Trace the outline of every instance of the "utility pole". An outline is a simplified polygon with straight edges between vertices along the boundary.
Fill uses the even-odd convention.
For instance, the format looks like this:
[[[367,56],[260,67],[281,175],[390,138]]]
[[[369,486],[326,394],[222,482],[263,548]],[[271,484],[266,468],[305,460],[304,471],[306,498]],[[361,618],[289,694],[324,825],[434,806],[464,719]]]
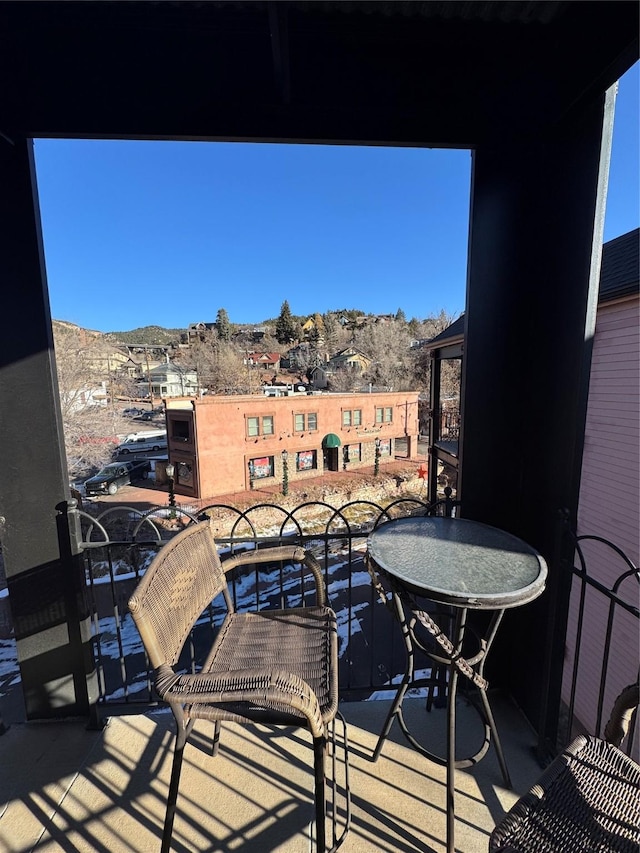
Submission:
[[[148,349],[145,345],[145,350],[144,348],[146,362],[147,376],[149,395],[151,406],[152,411],[154,402],[153,400],[151,380],[150,378],[149,361]]]

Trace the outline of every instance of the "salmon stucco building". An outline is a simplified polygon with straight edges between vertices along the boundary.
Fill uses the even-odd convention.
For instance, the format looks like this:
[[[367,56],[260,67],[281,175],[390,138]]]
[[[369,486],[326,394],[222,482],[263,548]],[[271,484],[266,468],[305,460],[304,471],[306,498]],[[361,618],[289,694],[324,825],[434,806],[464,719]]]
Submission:
[[[409,457],[417,450],[418,430],[418,391],[403,392],[312,394],[293,394],[282,397],[240,395],[166,399],[166,410],[169,459],[175,470],[175,492],[201,499],[251,489],[257,484],[268,485],[316,476],[326,471],[350,470],[394,460],[395,439],[401,437],[406,440]]]

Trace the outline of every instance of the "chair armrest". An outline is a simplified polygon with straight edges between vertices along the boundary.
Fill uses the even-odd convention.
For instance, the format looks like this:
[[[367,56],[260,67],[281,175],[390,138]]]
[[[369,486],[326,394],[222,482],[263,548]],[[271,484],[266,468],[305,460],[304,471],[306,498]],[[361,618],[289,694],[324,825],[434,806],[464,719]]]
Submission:
[[[325,736],[325,728],[317,697],[309,685],[297,675],[280,669],[267,672],[263,670],[238,670],[227,673],[176,674],[169,666],[161,666],[157,672],[156,688],[161,698],[168,703],[215,705],[234,703],[246,703],[275,708],[285,712],[296,711],[307,719],[313,737]]]
[[[325,584],[320,565],[313,553],[299,546],[278,546],[261,549],[257,549],[228,557],[221,561],[225,574],[241,565],[249,565],[286,560],[303,564],[312,572],[315,581],[316,591],[316,604],[321,607],[326,606],[327,600]]]
[[[619,747],[626,736],[633,713],[638,707],[640,700],[640,692],[639,683],[637,682],[624,688],[615,701],[609,720],[606,725],[604,736],[607,741]]]

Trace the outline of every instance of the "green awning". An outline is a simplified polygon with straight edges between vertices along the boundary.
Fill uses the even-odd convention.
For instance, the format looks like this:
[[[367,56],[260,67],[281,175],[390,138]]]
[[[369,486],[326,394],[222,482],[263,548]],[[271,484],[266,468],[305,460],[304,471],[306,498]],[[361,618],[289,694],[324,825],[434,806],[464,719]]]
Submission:
[[[341,441],[339,437],[334,433],[330,433],[323,438],[322,445],[325,448],[335,448],[341,446]]]

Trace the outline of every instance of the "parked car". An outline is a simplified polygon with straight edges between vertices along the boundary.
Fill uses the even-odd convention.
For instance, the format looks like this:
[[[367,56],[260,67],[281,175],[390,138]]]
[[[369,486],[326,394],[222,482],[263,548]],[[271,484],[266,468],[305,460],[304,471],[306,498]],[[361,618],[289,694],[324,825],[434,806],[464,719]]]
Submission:
[[[117,456],[124,454],[146,452],[156,452],[167,449],[167,435],[166,430],[151,430],[146,432],[133,433],[127,436],[125,440],[115,448],[114,455]]]
[[[146,421],[150,421],[154,419],[154,413],[152,412],[145,411],[140,414],[133,419],[135,420]]]
[[[144,410],[134,407],[130,407],[132,408],[127,408],[123,410],[123,415],[132,417],[137,416],[142,414]]]
[[[130,485],[133,481],[147,478],[151,469],[150,463],[145,460],[134,462],[118,462],[106,464],[97,474],[84,481],[84,489],[87,496],[102,494],[115,495],[122,486]]]

